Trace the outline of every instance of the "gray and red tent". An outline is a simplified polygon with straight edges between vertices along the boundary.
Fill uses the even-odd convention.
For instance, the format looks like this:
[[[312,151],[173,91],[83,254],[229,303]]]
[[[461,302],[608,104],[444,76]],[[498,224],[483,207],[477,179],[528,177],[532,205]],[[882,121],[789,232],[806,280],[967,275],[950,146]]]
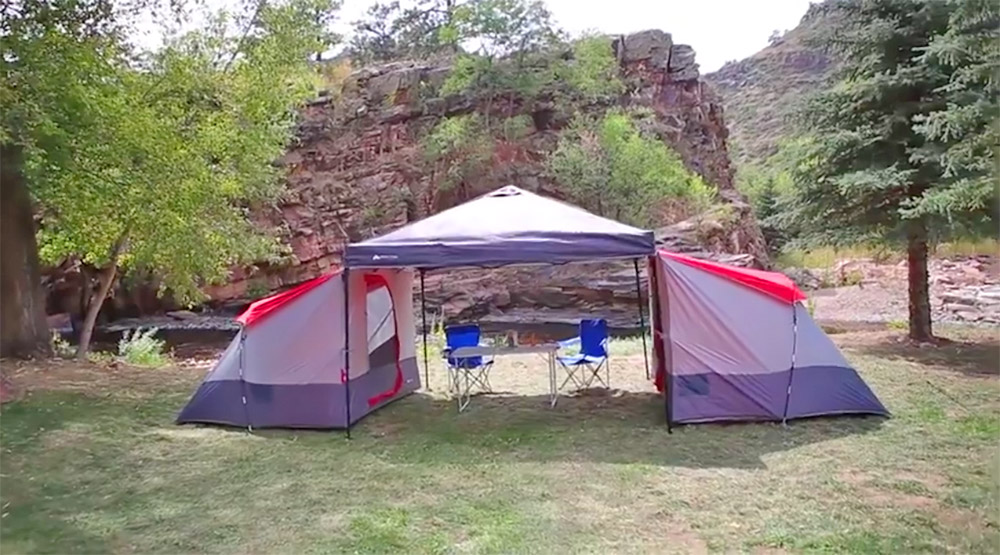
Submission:
[[[413,269],[424,272],[462,266],[493,267],[514,264],[555,264],[604,259],[649,259],[657,384],[667,391],[668,423],[742,419],[779,419],[823,414],[887,412],[797,301],[805,297],[782,275],[733,268],[663,252],[655,253],[653,232],[628,226],[515,187],[506,187],[377,238],[347,246],[344,271],[324,276],[255,303],[239,318],[242,329],[178,417],[178,422],[202,422],[257,427],[347,428],[364,416],[420,388],[415,355],[416,329],[412,310]]]
[[[886,409],[800,302],[806,297],[784,274],[728,266],[661,250],[650,265],[656,286],[653,296],[654,362],[657,389],[668,392],[668,419],[678,423],[729,420],[775,420],[848,413],[887,415]]]

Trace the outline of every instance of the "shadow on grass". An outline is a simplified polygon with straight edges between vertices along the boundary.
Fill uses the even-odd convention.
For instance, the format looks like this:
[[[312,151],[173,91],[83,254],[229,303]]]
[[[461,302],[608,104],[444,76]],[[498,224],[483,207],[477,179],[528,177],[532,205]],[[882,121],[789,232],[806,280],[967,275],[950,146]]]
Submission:
[[[957,372],[968,375],[991,376],[1000,375],[1000,341],[987,339],[975,341],[958,341],[937,346],[920,347],[906,341],[901,341],[895,337],[887,337],[882,342],[853,346],[852,349],[862,354],[890,361],[905,361]]]
[[[786,427],[778,423],[707,424],[675,426],[672,434],[666,430],[662,397],[653,393],[591,390],[579,395],[560,398],[555,408],[549,408],[547,395],[524,396],[482,395],[473,398],[471,405],[459,415],[453,401],[417,392],[366,418],[352,428],[351,449],[378,449],[381,457],[396,463],[455,464],[493,462],[581,462],[615,464],[645,464],[657,466],[700,468],[763,468],[765,455],[825,441],[872,432],[882,426],[883,418],[871,417],[817,418],[790,422]],[[302,432],[270,430],[257,433],[269,438],[295,440]]]

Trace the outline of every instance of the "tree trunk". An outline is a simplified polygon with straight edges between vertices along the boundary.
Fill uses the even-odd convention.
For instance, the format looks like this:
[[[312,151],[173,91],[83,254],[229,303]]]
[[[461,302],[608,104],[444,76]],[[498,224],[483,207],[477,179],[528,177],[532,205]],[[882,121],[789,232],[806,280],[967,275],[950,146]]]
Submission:
[[[911,223],[907,236],[908,282],[909,310],[909,338],[914,341],[925,342],[933,342],[931,314],[929,294],[928,253],[927,231],[925,222],[921,219]]]
[[[46,319],[44,297],[41,286],[40,272],[31,201],[22,171],[22,151],[17,145],[0,145],[0,299],[0,356],[25,357],[35,355],[51,356],[51,339]]]
[[[117,247],[111,261],[99,274],[99,283],[96,294],[90,301],[82,328],[76,355],[76,359],[85,359],[90,345],[97,318],[114,280],[116,272],[117,252]]]

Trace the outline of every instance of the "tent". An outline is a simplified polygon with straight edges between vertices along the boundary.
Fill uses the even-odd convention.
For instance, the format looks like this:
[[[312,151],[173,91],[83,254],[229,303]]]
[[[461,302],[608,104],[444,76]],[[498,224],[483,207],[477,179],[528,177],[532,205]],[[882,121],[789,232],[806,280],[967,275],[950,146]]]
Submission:
[[[257,301],[237,318],[242,328],[177,418],[178,423],[212,423],[251,427],[324,428],[347,428],[364,416],[420,387],[413,340],[415,333],[412,310],[412,271],[397,269],[375,269],[348,273],[340,271],[313,279],[287,291]],[[350,345],[350,362],[345,358],[345,345]]]
[[[654,233],[596,215],[577,207],[512,186],[506,186],[463,204],[364,242],[348,245],[345,254],[345,263],[352,268],[377,267],[416,267],[420,272],[422,325],[426,372],[427,335],[426,310],[424,303],[424,277],[427,270],[458,267],[496,267],[515,264],[561,264],[570,262],[615,259],[634,259],[637,296],[641,298],[638,261],[652,255],[655,250]],[[640,300],[639,318],[645,352],[645,323]]]
[[[850,413],[888,415],[886,409],[802,305],[805,295],[784,274],[732,267],[661,250],[649,266],[656,286],[651,295],[653,328],[655,339],[653,356],[657,389],[665,393],[668,424],[729,420],[782,420],[812,416]]]
[[[562,263],[600,259],[633,259],[639,290],[639,259],[649,259],[656,381],[666,400],[667,423],[724,420],[778,420],[824,414],[853,413],[888,414],[879,401],[799,303],[805,296],[784,275],[730,267],[654,249],[653,233],[596,216],[578,208],[513,187],[506,187],[382,236],[346,247],[344,269],[254,303],[238,318],[242,328],[178,417],[178,422],[200,422],[260,427],[347,428],[364,416],[420,387],[414,348],[415,329],[412,306],[413,268],[419,270],[422,302],[424,273],[431,270],[465,266],[491,267],[512,264]],[[645,328],[641,301],[638,322]]]
[[[653,233],[599,217],[582,209],[514,187],[505,187],[377,238],[346,247],[344,269],[254,303],[238,318],[242,328],[177,419],[179,423],[198,422],[253,427],[348,428],[359,419],[420,387],[415,356],[412,296],[413,268],[419,268],[423,303],[423,275],[429,269],[463,266],[497,266],[522,263],[560,263],[607,258],[646,258],[654,252]],[[424,320],[425,361],[427,326]]]

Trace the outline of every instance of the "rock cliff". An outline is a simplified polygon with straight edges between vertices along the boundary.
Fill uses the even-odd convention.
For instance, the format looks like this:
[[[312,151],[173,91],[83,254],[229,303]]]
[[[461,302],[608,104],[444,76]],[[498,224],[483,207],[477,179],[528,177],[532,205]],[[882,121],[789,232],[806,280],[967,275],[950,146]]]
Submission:
[[[437,92],[451,70],[445,63],[398,62],[354,71],[303,109],[295,144],[279,162],[287,171],[287,190],[275,205],[253,208],[254,218],[263,226],[276,230],[291,252],[286,263],[235,270],[228,284],[206,288],[212,303],[237,305],[272,290],[303,281],[339,266],[346,244],[374,236],[454,205],[507,183],[571,201],[545,174],[542,164],[575,110],[605,111],[610,105],[566,106],[547,97],[514,99],[501,106],[489,106],[469,95],[442,96]],[[657,237],[669,248],[709,256],[731,254],[736,264],[767,265],[764,242],[748,205],[734,189],[727,145],[727,131],[719,99],[700,77],[692,47],[673,43],[669,33],[652,30],[609,38],[628,92],[616,104],[627,107],[644,107],[653,112],[643,131],[655,134],[677,151],[686,165],[718,190],[718,205],[708,213],[681,222],[663,221]],[[620,314],[618,325],[632,325],[634,314],[634,279],[630,263],[576,265],[539,269],[466,270],[428,275],[429,306],[450,316],[559,319],[558,311],[577,314],[590,307],[611,315]],[[453,190],[436,190],[419,142],[442,118],[489,110],[489,117],[520,117],[532,127],[514,141],[498,141],[487,172]],[[124,316],[150,311],[140,282],[118,292],[108,311]]]
[[[509,183],[559,198],[566,198],[556,185],[545,178],[541,163],[570,119],[571,109],[544,99],[520,99],[503,108],[502,116],[527,115],[533,126],[527,136],[495,149],[490,170],[473,183],[450,191],[437,191],[423,169],[419,139],[442,118],[486,109],[472,97],[460,95],[444,97],[434,94],[448,74],[448,67],[430,63],[400,62],[353,72],[338,90],[312,102],[303,112],[297,143],[281,161],[288,173],[288,190],[277,206],[256,211],[260,222],[279,230],[293,254],[287,265],[235,272],[231,283],[207,291],[217,301],[247,297],[250,291],[274,289],[312,277],[339,265],[345,244],[379,234]],[[682,222],[666,222],[658,237],[671,248],[689,252],[743,254],[736,263],[767,265],[762,238],[748,206],[733,188],[722,105],[700,76],[692,47],[673,44],[670,34],[655,29],[610,39],[629,92],[621,101],[623,105],[648,107],[655,115],[649,129],[677,151],[687,166],[718,188],[720,205],[707,214]],[[474,316],[511,314],[532,307],[539,310],[579,309],[589,304],[620,305],[634,298],[631,265],[599,264],[547,269],[466,270],[428,276],[429,303],[451,315]]]

